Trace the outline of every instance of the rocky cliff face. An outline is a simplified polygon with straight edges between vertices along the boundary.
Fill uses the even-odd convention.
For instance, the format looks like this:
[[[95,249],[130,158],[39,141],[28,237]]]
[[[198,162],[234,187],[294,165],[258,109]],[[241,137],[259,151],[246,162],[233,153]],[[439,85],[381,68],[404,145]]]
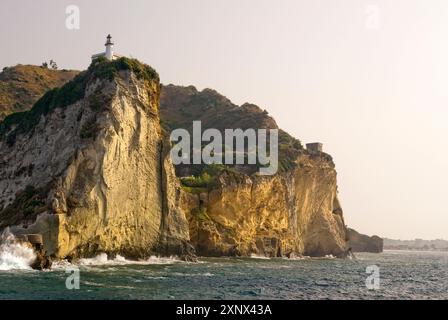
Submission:
[[[383,250],[383,239],[377,236],[369,236],[361,234],[356,231],[352,229],[348,228],[348,236],[349,240],[348,245],[352,250],[354,252],[362,252],[381,253]]]
[[[174,170],[167,155],[159,123],[159,83],[157,74],[150,68],[129,60],[113,62],[100,62],[62,89],[44,96],[29,113],[19,119],[7,118],[0,127],[0,227],[12,226],[15,233],[40,233],[44,236],[45,251],[60,258],[88,256],[103,252],[137,258],[144,257],[156,252],[179,254],[188,253],[188,223],[178,204],[179,187],[174,175]]]
[[[321,256],[330,254],[343,258],[346,253],[346,232],[341,208],[337,197],[336,173],[331,162],[323,156],[303,154],[298,160],[299,165],[292,171],[271,177],[243,175],[224,170],[217,179],[217,186],[210,191],[197,194],[185,193],[182,202],[189,220],[191,240],[200,255],[212,256],[229,255],[240,255],[247,256],[253,254],[274,257],[296,255]]]
[[[240,128],[271,129],[279,127],[265,110],[251,104],[237,106],[214,90],[197,91],[194,87],[164,86],[160,92],[158,77],[153,70],[133,60],[122,59],[111,64],[103,62],[93,66],[60,89],[52,90],[40,99],[29,112],[9,115],[0,125],[0,229],[10,225],[15,233],[40,233],[44,236],[45,250],[56,257],[85,257],[101,252],[139,258],[154,254],[190,256],[194,247],[199,254],[207,256],[256,254],[270,256],[286,255],[345,256],[347,235],[342,210],[337,197],[336,171],[331,157],[324,153],[310,153],[303,149],[300,141],[279,129],[279,173],[274,176],[259,176],[255,166],[231,166],[212,171],[208,184],[191,186],[185,183],[184,176],[200,176],[208,165],[173,166],[169,157],[170,144],[164,133],[176,128],[191,129],[193,120],[201,120],[203,128]]]

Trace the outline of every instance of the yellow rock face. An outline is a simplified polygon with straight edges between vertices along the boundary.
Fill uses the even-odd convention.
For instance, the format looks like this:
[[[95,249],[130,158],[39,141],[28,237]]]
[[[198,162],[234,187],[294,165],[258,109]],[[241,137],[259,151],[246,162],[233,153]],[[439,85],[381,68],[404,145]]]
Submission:
[[[337,195],[336,172],[332,163],[323,155],[301,155],[296,169],[288,173],[270,177],[262,176],[246,176],[225,172],[219,177],[219,187],[211,192],[198,195],[183,194],[183,204],[190,223],[190,237],[200,255],[245,255],[256,254],[270,256],[281,256],[293,254],[316,256],[330,255],[344,256],[346,249],[346,230]]]

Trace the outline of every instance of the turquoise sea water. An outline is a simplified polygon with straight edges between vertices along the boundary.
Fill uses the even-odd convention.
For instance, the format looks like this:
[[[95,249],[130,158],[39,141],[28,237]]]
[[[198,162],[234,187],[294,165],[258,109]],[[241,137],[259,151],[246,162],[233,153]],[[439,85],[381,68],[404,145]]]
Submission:
[[[40,272],[31,270],[0,270],[0,299],[244,299],[448,299],[448,252],[420,252],[388,251],[381,254],[357,253],[357,260],[343,260],[330,258],[290,260],[286,259],[236,258],[201,258],[199,263],[187,263],[169,259],[154,259],[136,264],[120,259],[113,261],[106,261],[104,257],[86,260],[79,265],[80,273],[80,290],[70,290],[66,289],[67,267],[73,267],[68,264],[59,264],[51,271]],[[366,268],[369,264],[380,267],[380,287],[377,291],[367,289],[365,283],[367,277]]]

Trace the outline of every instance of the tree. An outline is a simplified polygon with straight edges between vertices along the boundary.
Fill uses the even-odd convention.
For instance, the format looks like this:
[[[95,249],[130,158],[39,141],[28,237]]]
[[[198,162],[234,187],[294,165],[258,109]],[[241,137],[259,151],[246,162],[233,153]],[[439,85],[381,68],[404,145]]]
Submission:
[[[48,67],[48,63],[47,62],[43,62],[42,65],[42,67],[47,69]]]
[[[53,60],[51,58],[50,63],[50,65],[53,70],[57,70],[58,68],[57,63]]]

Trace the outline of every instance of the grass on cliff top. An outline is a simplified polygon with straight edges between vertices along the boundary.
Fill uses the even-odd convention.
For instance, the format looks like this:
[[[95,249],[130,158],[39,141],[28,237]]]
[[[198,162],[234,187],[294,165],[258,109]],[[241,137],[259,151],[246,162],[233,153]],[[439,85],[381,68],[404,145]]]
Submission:
[[[113,61],[109,61],[104,58],[100,58],[92,62],[87,71],[78,74],[74,79],[63,86],[49,91],[35,103],[31,110],[12,114],[6,117],[0,124],[0,139],[6,136],[7,144],[10,146],[14,145],[17,134],[24,134],[30,132],[38,123],[42,115],[46,115],[51,111],[57,108],[62,108],[72,104],[84,98],[87,85],[89,81],[96,79],[107,80],[112,81],[119,71],[126,70],[132,71],[138,79],[143,79],[149,81],[154,80],[159,81],[159,77],[156,71],[148,65],[140,63],[138,60],[124,57]],[[10,132],[13,127],[14,131]]]
[[[152,81],[154,80],[159,81],[159,76],[157,72],[151,67],[138,61],[138,60],[125,57],[122,57],[116,60],[109,61],[104,57],[100,57],[93,62],[89,67],[88,71],[93,73],[97,78],[102,79],[106,79],[112,81],[115,77],[119,71],[125,70],[129,70],[133,72],[139,80],[143,80]]]

